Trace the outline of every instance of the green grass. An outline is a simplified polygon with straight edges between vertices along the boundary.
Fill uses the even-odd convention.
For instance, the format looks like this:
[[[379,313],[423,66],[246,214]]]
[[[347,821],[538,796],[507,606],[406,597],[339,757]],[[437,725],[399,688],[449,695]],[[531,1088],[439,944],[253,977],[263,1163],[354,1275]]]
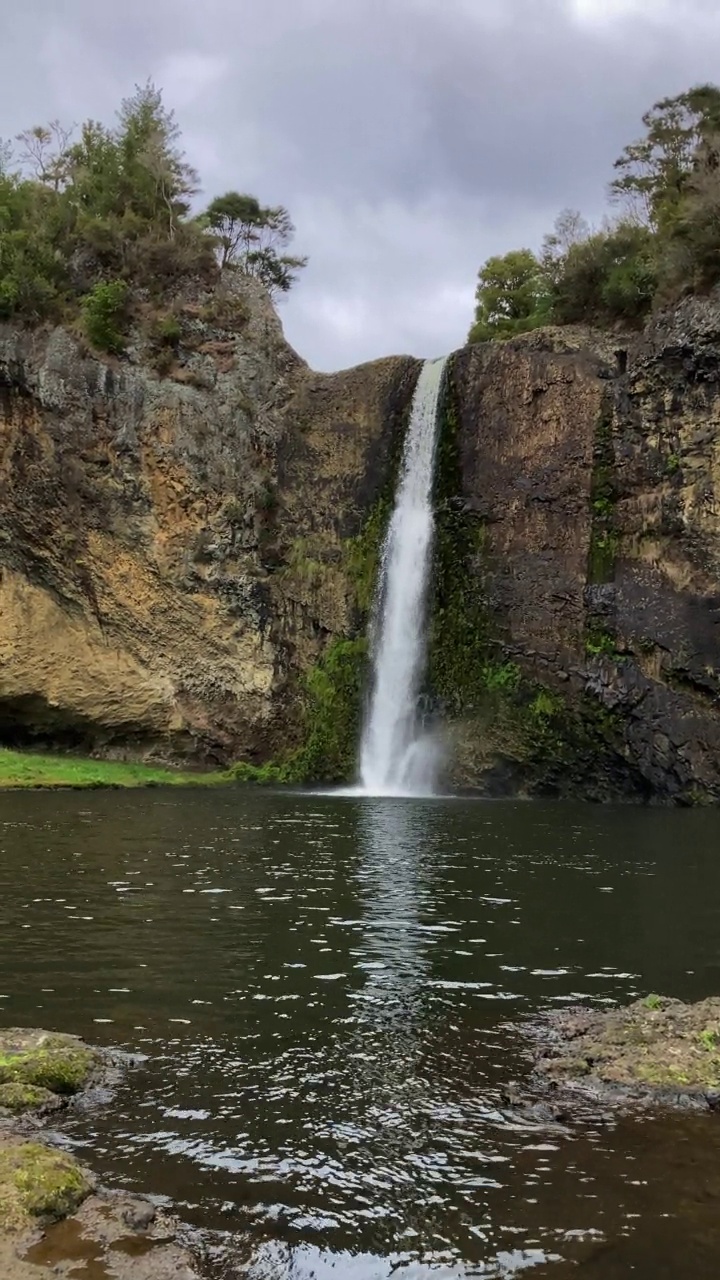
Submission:
[[[188,773],[139,764],[85,759],[73,756],[31,754],[0,748],[0,789],[33,788],[82,788],[123,787],[130,788],[175,785],[215,785],[230,779],[222,773]]]

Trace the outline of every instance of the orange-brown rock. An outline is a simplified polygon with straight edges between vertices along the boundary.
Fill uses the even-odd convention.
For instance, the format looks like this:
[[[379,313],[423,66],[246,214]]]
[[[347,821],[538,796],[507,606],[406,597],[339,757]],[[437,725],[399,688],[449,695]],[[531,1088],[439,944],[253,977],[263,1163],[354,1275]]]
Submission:
[[[29,331],[0,325],[0,740],[76,746],[116,754],[151,754],[219,762],[277,753],[298,731],[297,675],[317,660],[329,636],[348,627],[347,586],[338,568],[342,537],[359,531],[364,507],[380,481],[398,386],[407,381],[415,362],[392,360],[337,376],[312,375],[285,342],[277,316],[262,290],[246,280],[228,307],[212,297],[188,302],[179,313],[182,335],[171,369],[155,372],[152,349],[138,334],[122,360],[91,354],[69,330]],[[322,569],[317,582],[306,568],[310,560]]]
[[[67,329],[32,332],[0,326],[0,740],[77,746],[103,753],[263,763],[300,744],[303,732],[303,679],[336,639],[353,638],[363,628],[372,585],[367,544],[358,577],[358,535],[386,504],[419,362],[398,356],[333,375],[313,374],[286,344],[277,316],[262,292],[247,280],[230,297],[206,296],[178,304],[181,340],[161,361],[139,328],[121,360],[91,354]],[[720,309],[709,300],[688,302],[632,340],[586,330],[544,330],[507,343],[465,348],[451,361],[439,452],[438,525],[427,707],[452,722],[455,784],[492,791],[668,799],[688,803],[720,799]]]

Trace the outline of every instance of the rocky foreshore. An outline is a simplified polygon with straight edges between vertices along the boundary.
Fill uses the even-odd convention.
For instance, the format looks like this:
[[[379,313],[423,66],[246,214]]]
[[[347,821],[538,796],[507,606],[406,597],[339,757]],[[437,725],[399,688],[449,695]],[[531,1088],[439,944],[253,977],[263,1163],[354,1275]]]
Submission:
[[[602,1102],[646,1106],[668,1106],[720,1112],[720,998],[710,998],[691,1005],[674,999],[651,995],[624,1008],[603,1011],[585,1007],[552,1012],[531,1026],[534,1068],[543,1085],[567,1103],[573,1094],[591,1095]]]
[[[75,1276],[79,1265],[117,1280],[199,1280],[197,1260],[179,1239],[179,1224],[147,1198],[107,1189],[67,1151],[48,1141],[47,1117],[56,1117],[89,1091],[106,1087],[118,1070],[117,1060],[74,1037],[32,1029],[0,1030],[0,1275],[3,1280],[40,1280],[46,1276]]]

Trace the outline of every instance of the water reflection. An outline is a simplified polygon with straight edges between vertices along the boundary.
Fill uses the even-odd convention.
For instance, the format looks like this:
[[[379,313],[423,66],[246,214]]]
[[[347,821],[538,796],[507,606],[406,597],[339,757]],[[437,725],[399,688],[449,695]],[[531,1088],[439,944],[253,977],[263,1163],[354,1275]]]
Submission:
[[[717,991],[717,939],[720,928],[719,816],[543,806],[246,793],[56,796],[0,797],[0,1013],[6,1023],[44,1024],[149,1054],[107,1111],[75,1114],[71,1132],[103,1179],[171,1197],[182,1216],[245,1242],[240,1274],[383,1280],[401,1263],[405,1277],[510,1276],[526,1268],[554,1277],[542,1260],[562,1255],[556,1276],[584,1273],[606,1280],[632,1273],[640,1280],[660,1280],[664,1258],[695,1280],[715,1280],[720,1249],[720,1140],[684,1115],[658,1126],[579,1124],[569,1137],[507,1112],[501,1087],[524,1072],[522,1035],[507,1023],[548,1003],[625,1000],[657,988],[691,1000]],[[689,1238],[704,1240],[702,1259],[682,1269]],[[655,1222],[663,1214],[662,1250]]]
[[[420,914],[432,871],[432,845],[422,838],[427,832],[427,807],[422,804],[390,799],[367,800],[360,806],[358,825],[359,863],[357,877],[363,907],[361,956],[356,965],[366,972],[366,984],[356,997],[365,1009],[364,1018],[381,1033],[389,1033],[393,1043],[404,1046],[416,1039],[422,1019],[422,994],[430,966],[422,935]]]

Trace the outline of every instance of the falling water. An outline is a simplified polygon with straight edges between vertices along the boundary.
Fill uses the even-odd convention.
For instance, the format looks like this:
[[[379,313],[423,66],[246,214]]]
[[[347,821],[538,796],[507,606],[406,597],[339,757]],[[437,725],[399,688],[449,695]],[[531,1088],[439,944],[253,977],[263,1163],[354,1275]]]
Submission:
[[[361,785],[366,792],[377,795],[432,794],[439,764],[437,744],[421,731],[417,705],[425,658],[425,609],[434,524],[432,497],[439,402],[446,359],[425,362],[417,383],[405,445],[395,506],[383,549],[375,612],[372,695],[361,741]]]

